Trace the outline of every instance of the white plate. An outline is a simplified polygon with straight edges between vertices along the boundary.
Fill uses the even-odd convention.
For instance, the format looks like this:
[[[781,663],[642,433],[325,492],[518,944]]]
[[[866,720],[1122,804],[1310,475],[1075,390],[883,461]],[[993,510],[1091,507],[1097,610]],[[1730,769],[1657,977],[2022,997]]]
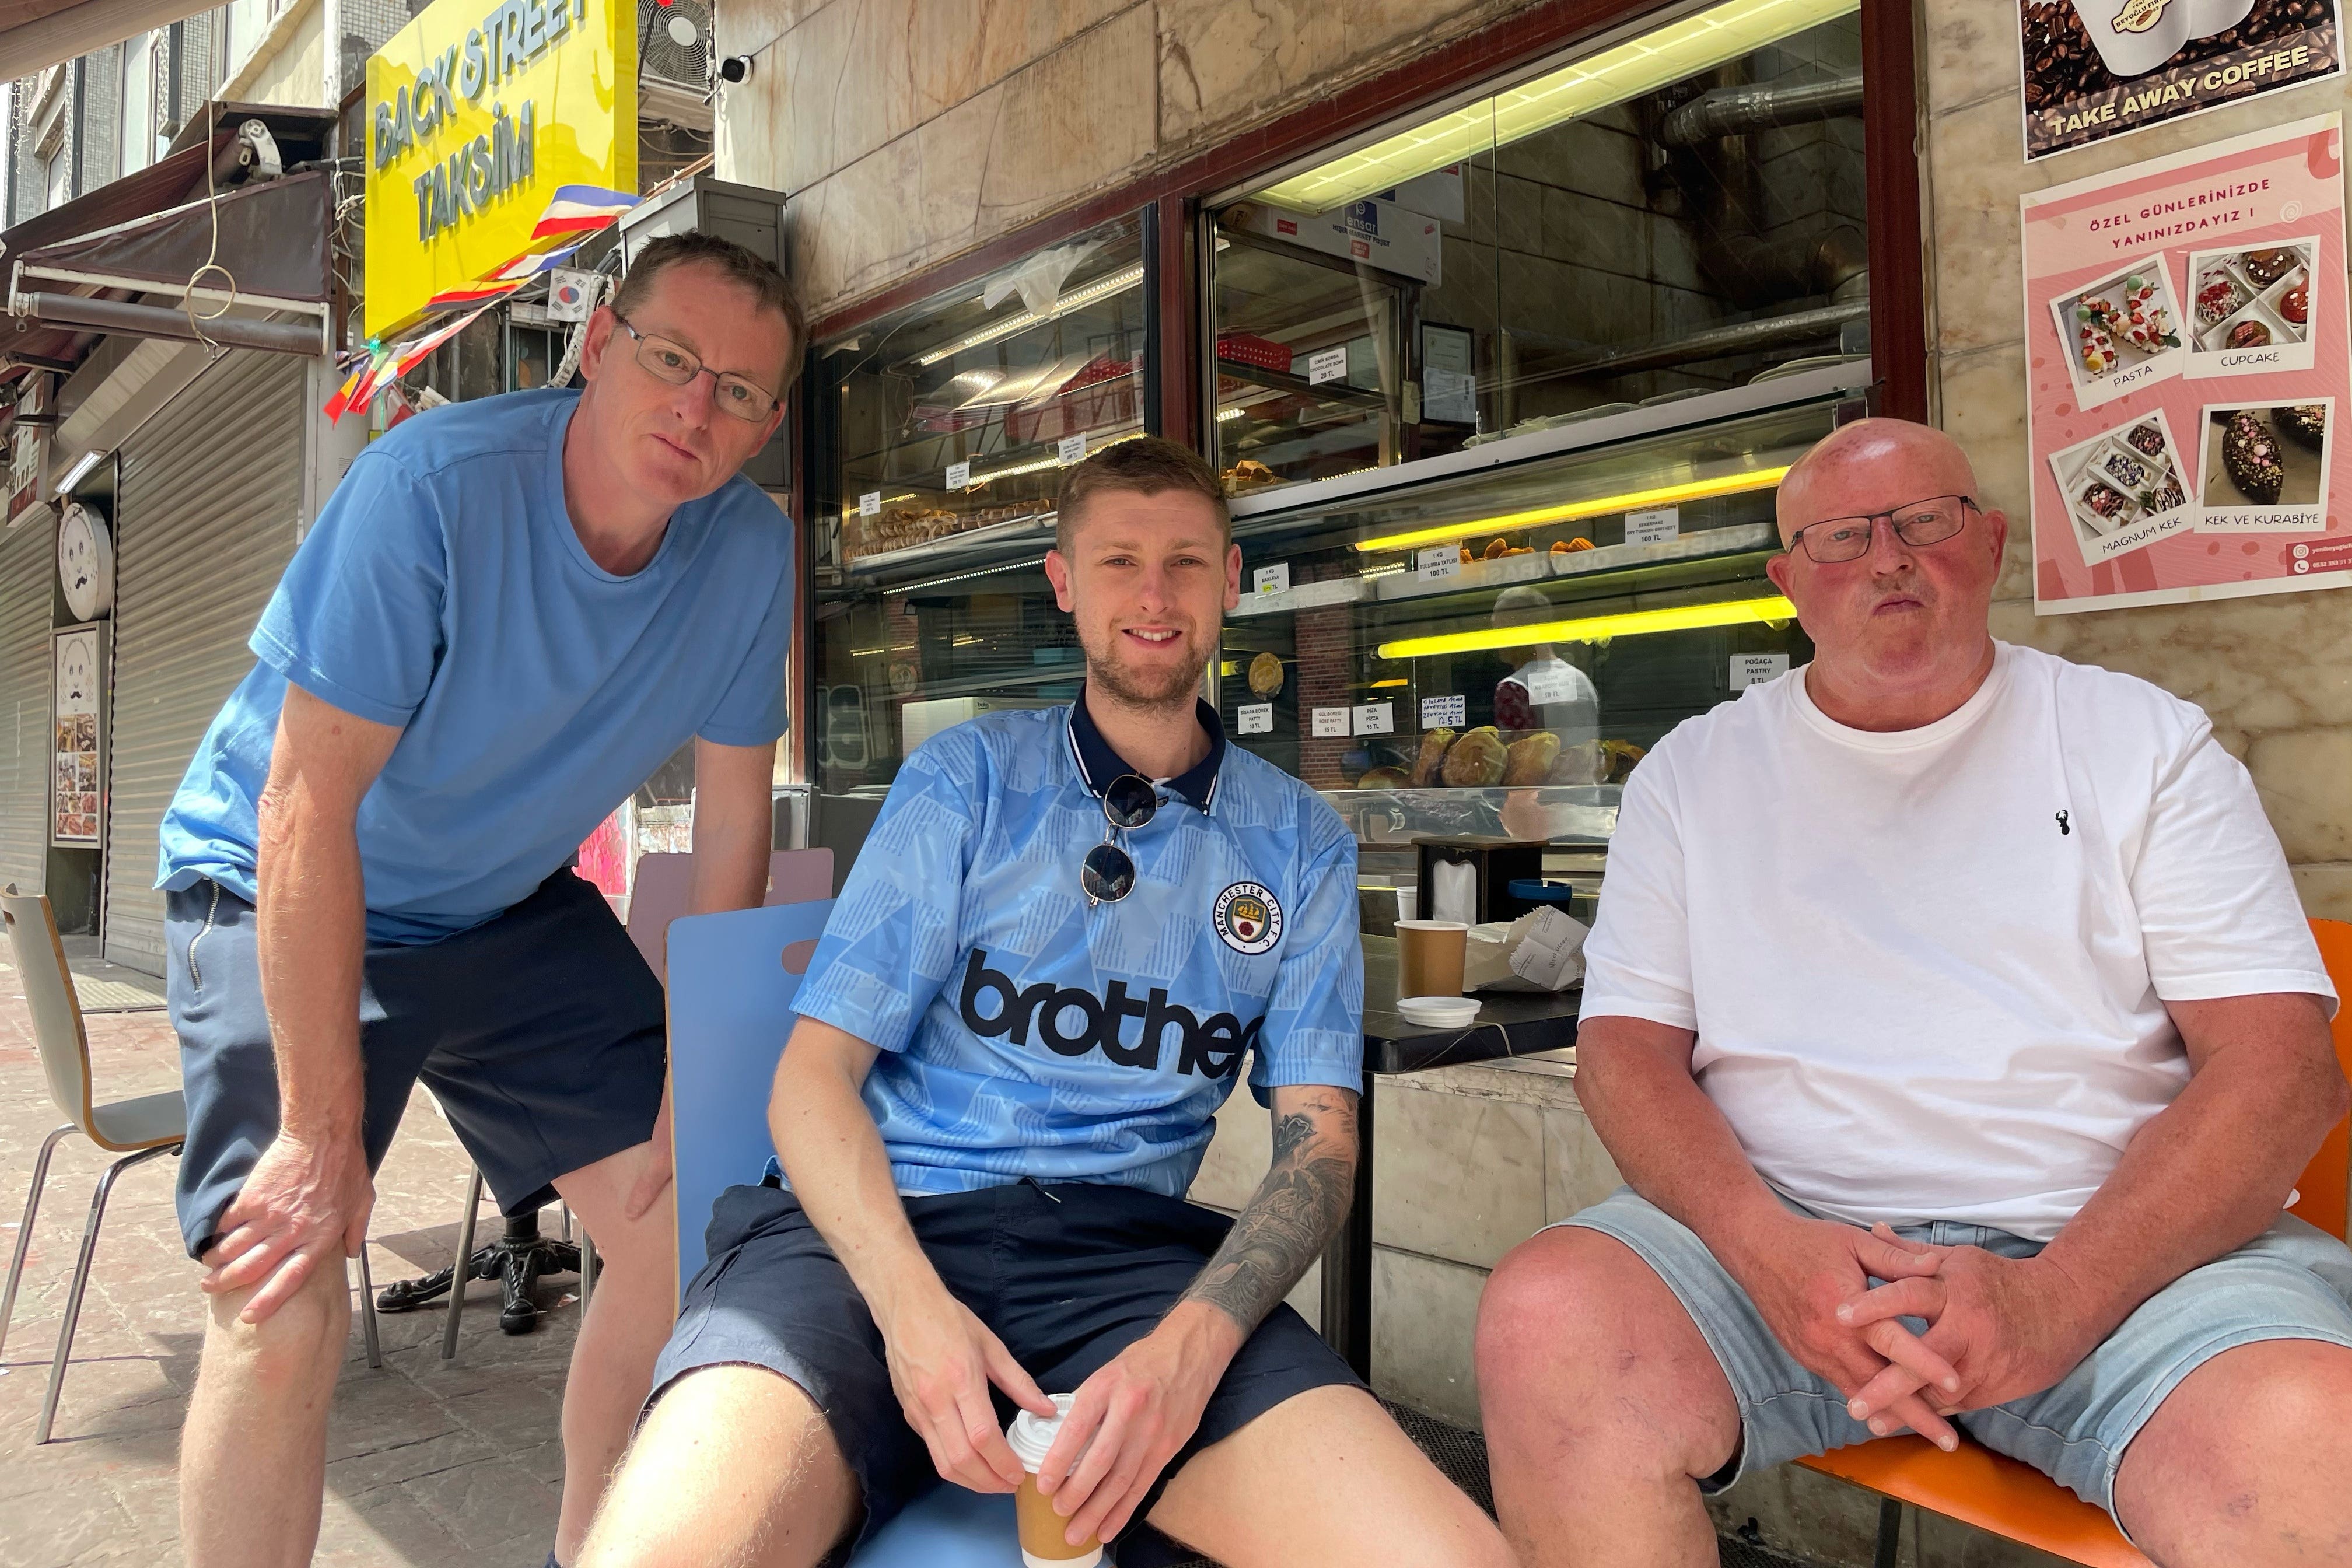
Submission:
[[[1396,1005],[1399,1015],[1411,1022],[1442,1027],[1465,1027],[1475,1022],[1482,1005],[1474,997],[1423,996],[1401,998]]]

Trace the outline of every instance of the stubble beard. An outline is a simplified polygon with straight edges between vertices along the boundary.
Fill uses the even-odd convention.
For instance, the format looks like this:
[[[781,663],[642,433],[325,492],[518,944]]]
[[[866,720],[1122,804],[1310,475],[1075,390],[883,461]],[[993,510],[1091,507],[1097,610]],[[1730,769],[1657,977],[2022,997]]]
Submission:
[[[1089,686],[1097,689],[1122,707],[1149,711],[1178,712],[1189,718],[1192,701],[1196,695],[1205,656],[1200,660],[1147,671],[1131,668],[1117,657],[1118,631],[1109,633],[1107,646],[1097,647],[1091,638],[1081,636]]]

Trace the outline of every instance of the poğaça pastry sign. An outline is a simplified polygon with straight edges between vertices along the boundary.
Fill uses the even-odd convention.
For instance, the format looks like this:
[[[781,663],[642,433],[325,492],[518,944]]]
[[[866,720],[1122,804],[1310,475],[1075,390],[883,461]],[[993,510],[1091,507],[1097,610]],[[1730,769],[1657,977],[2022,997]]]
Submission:
[[[575,183],[632,192],[636,184],[635,9],[622,0],[436,0],[369,59],[367,71],[365,331],[372,337],[386,337],[413,320],[436,294],[479,280],[524,253],[556,187]]]

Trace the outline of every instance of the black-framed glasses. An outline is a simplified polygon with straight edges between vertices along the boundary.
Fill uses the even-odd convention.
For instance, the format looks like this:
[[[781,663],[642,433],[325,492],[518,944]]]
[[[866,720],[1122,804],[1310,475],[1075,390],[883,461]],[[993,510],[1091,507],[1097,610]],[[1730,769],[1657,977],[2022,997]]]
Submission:
[[[757,423],[769,416],[779,401],[775,395],[739,374],[712,372],[689,350],[667,338],[643,332],[616,312],[615,321],[635,340],[635,361],[657,379],[673,385],[684,386],[704,373],[713,375],[716,385],[715,402],[720,409],[747,422]]]
[[[1150,822],[1163,801],[1155,784],[1140,775],[1128,773],[1112,781],[1101,797],[1107,826],[1103,841],[1087,851],[1081,864],[1081,886],[1092,906],[1118,901],[1132,892],[1137,872],[1132,858],[1115,837],[1118,831],[1138,829]]]
[[[1812,561],[1821,563],[1838,563],[1859,559],[1870,550],[1878,521],[1886,520],[1901,542],[1916,548],[1936,544],[1955,536],[1964,528],[1969,509],[1982,510],[1973,497],[1962,495],[1931,497],[1883,513],[1823,519],[1797,531],[1789,540],[1791,552],[1801,543]]]

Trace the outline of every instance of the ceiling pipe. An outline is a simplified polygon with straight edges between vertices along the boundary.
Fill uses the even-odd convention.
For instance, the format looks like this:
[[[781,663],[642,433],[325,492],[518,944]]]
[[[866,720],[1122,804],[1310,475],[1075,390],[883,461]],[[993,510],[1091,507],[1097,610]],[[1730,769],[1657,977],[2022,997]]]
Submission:
[[[1714,89],[1668,112],[1660,122],[1658,141],[1667,146],[1694,146],[1728,135],[1860,114],[1864,104],[1863,79],[1857,75],[1790,87],[1747,86]]]
[[[201,333],[180,310],[68,294],[37,292],[17,295],[15,313],[53,324],[104,332],[189,342],[210,342],[226,346],[313,357],[328,352],[329,346],[322,322],[275,322],[246,317],[220,317],[203,322]]]

